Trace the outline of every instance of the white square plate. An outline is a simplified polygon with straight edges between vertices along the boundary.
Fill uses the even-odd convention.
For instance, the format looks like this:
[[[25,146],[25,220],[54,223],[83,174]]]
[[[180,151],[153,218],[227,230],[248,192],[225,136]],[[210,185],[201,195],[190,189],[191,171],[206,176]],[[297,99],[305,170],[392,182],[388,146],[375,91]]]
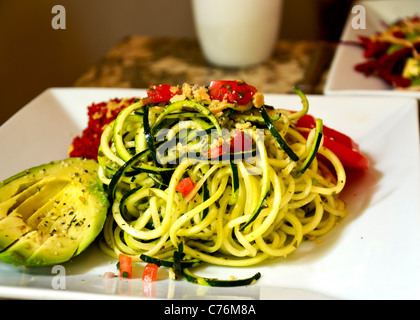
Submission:
[[[385,30],[385,24],[391,24],[401,19],[415,15],[420,15],[420,1],[416,0],[403,0],[391,1],[393,0],[379,1],[374,0],[370,1],[358,1],[352,6],[359,5],[364,7],[366,15],[366,29],[354,29],[352,25],[352,19],[356,17],[357,12],[350,13],[344,28],[340,41],[333,59],[324,90],[324,94],[344,94],[385,95],[420,98],[420,92],[396,89],[389,85],[383,79],[373,76],[367,77],[362,73],[355,71],[354,67],[360,63],[366,61],[363,55],[364,51],[362,47],[352,44],[348,42],[359,42],[359,35],[366,36],[370,36],[379,31]]]
[[[22,268],[0,263],[0,297],[43,299],[96,298],[228,299],[420,299],[420,222],[419,187],[420,175],[418,118],[416,100],[404,98],[344,97],[309,96],[310,113],[324,119],[325,125],[335,128],[349,135],[360,144],[361,149],[370,158],[372,166],[369,171],[349,176],[349,184],[344,194],[350,212],[348,216],[319,242],[306,241],[290,256],[249,268],[206,267],[201,272],[214,277],[227,277],[232,274],[239,278],[249,276],[259,271],[263,275],[256,284],[246,288],[210,288],[188,283],[184,280],[168,280],[167,269],[160,268],[157,281],[149,285],[141,281],[142,265],[135,265],[133,279],[103,279],[105,272],[117,272],[114,260],[102,253],[96,243],[83,253],[63,265],[65,273],[54,273],[52,268]],[[67,149],[73,138],[81,133],[87,122],[87,106],[94,102],[106,101],[112,98],[144,96],[146,91],[130,89],[55,88],[45,91],[0,127],[0,149],[2,153],[2,163],[0,167],[0,180],[33,166],[67,157]],[[300,98],[294,95],[266,95],[266,102],[274,106],[296,110],[301,109]],[[65,289],[53,289],[61,284]]]

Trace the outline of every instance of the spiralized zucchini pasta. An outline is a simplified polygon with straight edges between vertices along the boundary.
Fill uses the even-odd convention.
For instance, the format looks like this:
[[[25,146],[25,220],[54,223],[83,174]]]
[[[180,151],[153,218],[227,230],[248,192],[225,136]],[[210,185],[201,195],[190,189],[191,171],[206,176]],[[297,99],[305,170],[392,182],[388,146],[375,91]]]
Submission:
[[[206,263],[225,266],[250,266],[275,257],[284,257],[295,251],[305,239],[322,236],[332,229],[339,220],[347,215],[345,204],[339,197],[346,183],[345,169],[337,155],[323,146],[323,122],[317,118],[315,128],[303,129],[296,126],[297,120],[308,113],[308,100],[300,90],[295,90],[302,101],[302,108],[296,112],[266,105],[263,94],[242,81],[213,81],[208,87],[185,84],[178,86],[161,85],[150,87],[147,97],[138,99],[126,108],[104,129],[98,153],[99,177],[106,186],[112,200],[112,207],[104,227],[101,248],[115,258],[121,253],[139,260],[141,255],[171,261],[181,242],[186,256]]]

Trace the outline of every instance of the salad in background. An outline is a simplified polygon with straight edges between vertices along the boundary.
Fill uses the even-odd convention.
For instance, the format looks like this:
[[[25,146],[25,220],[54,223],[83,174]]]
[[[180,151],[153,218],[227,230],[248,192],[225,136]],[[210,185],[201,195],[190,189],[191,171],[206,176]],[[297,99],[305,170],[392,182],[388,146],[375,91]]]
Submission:
[[[359,35],[360,43],[364,49],[364,57],[368,60],[354,66],[356,71],[363,73],[367,76],[376,76],[381,78],[389,84],[397,88],[408,90],[420,90],[420,19],[418,16],[402,19],[390,26],[384,32],[379,32],[369,37]]]

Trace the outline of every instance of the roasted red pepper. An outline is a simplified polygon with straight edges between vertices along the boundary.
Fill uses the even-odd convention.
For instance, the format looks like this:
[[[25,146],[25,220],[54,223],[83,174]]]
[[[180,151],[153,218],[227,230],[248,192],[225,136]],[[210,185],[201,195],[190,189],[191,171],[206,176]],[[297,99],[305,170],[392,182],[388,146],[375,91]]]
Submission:
[[[409,47],[404,47],[398,50],[391,52],[387,52],[390,47],[390,42],[378,41],[370,39],[372,38],[360,36],[360,43],[364,50],[364,56],[369,60],[358,64],[354,68],[355,70],[362,73],[366,76],[375,75],[381,78],[389,84],[396,87],[408,87],[412,84],[412,80],[410,78],[406,78],[401,75],[401,63],[405,61],[408,58],[412,56],[413,48]],[[392,34],[398,38],[404,38],[405,34],[400,31],[396,31]],[[420,50],[420,43],[418,42],[413,43],[414,50]]]

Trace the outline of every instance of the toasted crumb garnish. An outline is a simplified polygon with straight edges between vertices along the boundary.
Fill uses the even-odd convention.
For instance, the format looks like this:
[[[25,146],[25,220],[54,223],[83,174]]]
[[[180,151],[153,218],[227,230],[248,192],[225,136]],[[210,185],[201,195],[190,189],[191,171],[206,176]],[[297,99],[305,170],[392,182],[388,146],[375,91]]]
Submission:
[[[255,93],[252,99],[252,101],[253,105],[257,108],[261,108],[264,104],[264,95],[262,93],[258,92],[256,93]]]
[[[211,102],[210,97],[205,87],[199,87],[198,89],[194,90],[193,94],[195,99],[197,99],[199,101],[207,101]]]

